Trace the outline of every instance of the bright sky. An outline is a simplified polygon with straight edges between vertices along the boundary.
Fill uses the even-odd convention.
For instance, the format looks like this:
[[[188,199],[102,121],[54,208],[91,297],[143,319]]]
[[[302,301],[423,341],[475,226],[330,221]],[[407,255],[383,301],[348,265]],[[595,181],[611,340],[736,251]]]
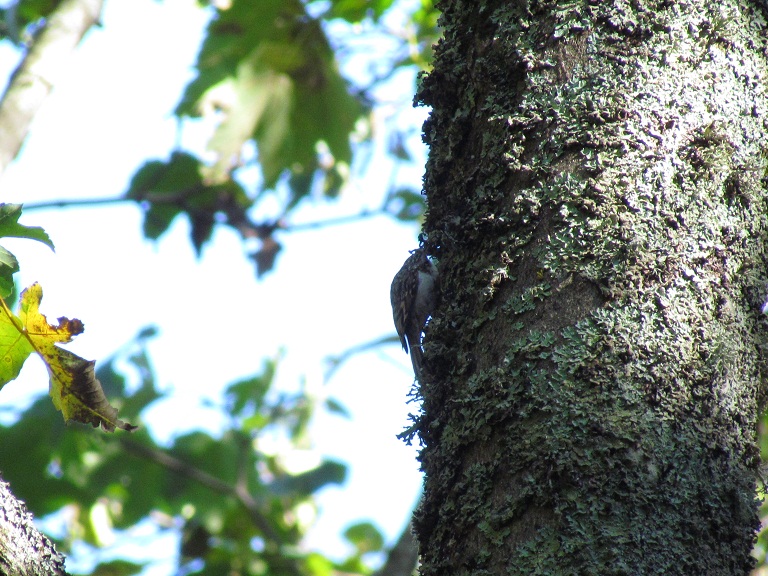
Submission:
[[[321,413],[312,427],[317,452],[351,465],[346,485],[324,490],[319,497],[321,516],[307,547],[338,557],[346,551],[339,536],[345,526],[370,518],[392,542],[404,527],[421,486],[415,452],[394,437],[408,424],[407,415],[418,407],[405,401],[413,377],[407,356],[395,345],[352,358],[325,387],[322,381],[325,358],[364,342],[394,333],[388,296],[390,280],[414,245],[417,229],[380,217],[312,232],[285,234],[275,273],[258,282],[238,236],[219,230],[198,261],[189,243],[187,223],[181,220],[156,244],[141,237],[141,212],[128,204],[105,207],[26,212],[22,223],[43,226],[58,247],[55,254],[41,244],[28,241],[3,242],[20,259],[22,287],[39,280],[45,292],[41,310],[51,318],[64,316],[81,318],[87,329],[70,348],[87,359],[104,359],[148,325],[160,326],[160,336],[149,345],[161,389],[174,393],[149,411],[149,425],[162,441],[198,426],[216,430],[216,413],[203,407],[203,399],[219,400],[219,391],[233,380],[259,372],[264,360],[285,349],[278,377],[281,388],[294,390],[304,378],[312,390],[338,398],[353,415],[352,421]],[[89,35],[36,121],[20,157],[3,176],[0,201],[30,203],[52,199],[113,197],[124,192],[132,174],[147,159],[167,157],[176,140],[176,122],[170,115],[189,77],[206,19],[193,0],[108,2],[100,29]],[[379,206],[393,168],[381,142],[365,179],[356,181],[337,204],[306,207],[292,216],[293,222],[319,220]],[[47,392],[47,376],[42,365],[29,365],[18,380],[3,388],[0,405],[21,406],[32,392]],[[419,189],[424,153],[417,135],[409,145],[421,160],[397,176]],[[397,121],[418,131],[427,111],[407,109]],[[0,76],[6,78],[17,62],[12,51],[0,44]],[[414,83],[400,77],[391,97],[408,103]],[[193,127],[184,130],[184,144],[200,148],[205,130]],[[157,575],[169,573],[169,563],[148,572]]]

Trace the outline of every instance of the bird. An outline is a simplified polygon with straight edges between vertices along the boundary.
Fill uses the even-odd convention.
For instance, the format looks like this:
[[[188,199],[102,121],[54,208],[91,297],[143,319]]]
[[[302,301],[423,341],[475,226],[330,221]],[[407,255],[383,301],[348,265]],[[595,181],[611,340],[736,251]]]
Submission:
[[[410,354],[415,376],[421,381],[422,352],[421,345],[421,336],[423,329],[433,312],[435,304],[438,278],[438,268],[428,257],[423,246],[412,251],[392,281],[390,293],[394,324],[404,350]]]

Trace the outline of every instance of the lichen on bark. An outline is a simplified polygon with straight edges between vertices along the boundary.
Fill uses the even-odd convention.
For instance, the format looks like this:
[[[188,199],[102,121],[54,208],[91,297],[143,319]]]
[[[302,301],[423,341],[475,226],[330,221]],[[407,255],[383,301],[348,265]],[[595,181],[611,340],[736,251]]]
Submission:
[[[425,340],[426,375],[419,389],[424,403],[417,422],[426,492],[415,523],[421,546],[423,574],[738,574],[748,571],[755,525],[756,418],[764,393],[766,319],[759,314],[766,283],[766,99],[765,19],[747,2],[474,2],[454,0],[440,3],[445,34],[437,48],[434,70],[422,80],[417,100],[433,108],[424,130],[431,151],[424,183],[430,209],[425,226],[429,248],[440,259],[442,298]]]

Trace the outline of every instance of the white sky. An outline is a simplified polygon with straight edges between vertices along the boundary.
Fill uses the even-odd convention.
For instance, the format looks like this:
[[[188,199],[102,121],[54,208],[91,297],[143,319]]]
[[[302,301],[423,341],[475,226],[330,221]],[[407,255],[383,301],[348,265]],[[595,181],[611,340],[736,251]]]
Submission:
[[[149,324],[160,326],[160,336],[149,345],[160,387],[174,393],[149,411],[149,425],[162,442],[196,427],[216,430],[216,413],[203,407],[203,399],[219,400],[219,391],[233,380],[260,372],[263,360],[285,350],[278,377],[281,388],[293,389],[305,378],[312,390],[338,398],[354,416],[351,421],[320,413],[311,434],[318,452],[350,464],[347,483],[320,492],[321,516],[307,547],[338,557],[347,551],[339,536],[345,526],[370,518],[392,542],[405,524],[420,487],[416,450],[395,439],[417,406],[405,404],[412,377],[409,359],[396,345],[353,358],[323,387],[324,359],[357,344],[394,333],[388,296],[390,280],[414,245],[417,229],[382,217],[311,232],[284,234],[275,272],[258,282],[238,236],[221,229],[198,261],[193,253],[186,223],[180,219],[157,244],[141,237],[141,214],[137,206],[127,205],[25,213],[22,223],[43,226],[56,244],[56,254],[36,242],[9,240],[2,243],[20,259],[22,287],[39,280],[45,292],[41,310],[51,318],[64,316],[81,318],[87,329],[69,348],[87,359],[104,359]],[[51,199],[117,196],[125,191],[132,173],[147,159],[166,159],[176,140],[176,122],[170,115],[189,79],[206,18],[192,0],[107,2],[102,28],[88,36],[34,124],[22,153],[0,182],[0,201],[28,203]],[[338,204],[305,207],[292,216],[292,221],[313,221],[379,206],[393,167],[383,153],[384,143],[378,141],[377,154],[365,179],[354,183]],[[19,379],[3,388],[0,404],[23,405],[31,392],[47,391],[45,368],[30,361]],[[0,44],[0,77],[5,78],[16,63],[12,52]],[[406,109],[401,119],[418,131],[427,111]],[[419,189],[423,163],[399,174]],[[195,127],[184,131],[185,144],[199,145],[204,130]],[[408,103],[413,82],[399,80],[397,97]],[[172,564],[159,564],[151,574],[167,574]],[[423,158],[424,152],[416,136],[409,146]]]

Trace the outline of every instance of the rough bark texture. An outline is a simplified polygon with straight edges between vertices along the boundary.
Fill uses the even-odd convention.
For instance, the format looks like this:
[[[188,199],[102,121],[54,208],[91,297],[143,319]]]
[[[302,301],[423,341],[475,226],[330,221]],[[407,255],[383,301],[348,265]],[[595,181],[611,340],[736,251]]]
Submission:
[[[65,67],[73,51],[84,35],[98,20],[102,8],[103,0],[63,0],[50,17],[21,64],[14,74],[0,103],[0,176],[15,157],[20,149],[29,130],[31,122],[52,89],[58,76]]]
[[[17,500],[10,491],[8,484],[0,480],[0,574],[10,576],[54,576],[65,575],[64,559],[55,549],[50,540],[39,532],[34,526],[32,516],[21,501]]]
[[[439,3],[445,35],[437,48],[434,70],[423,79],[417,99],[433,108],[424,133],[431,150],[425,180],[429,211],[425,227],[429,251],[439,259],[443,296],[425,337],[425,375],[420,387],[424,408],[416,423],[426,479],[424,499],[415,519],[424,576],[567,574],[672,574],[731,575],[748,573],[757,518],[755,425],[763,395],[768,324],[760,312],[766,285],[766,123],[768,116],[765,50],[766,24],[754,6],[745,2],[593,1],[566,2],[447,0]]]

